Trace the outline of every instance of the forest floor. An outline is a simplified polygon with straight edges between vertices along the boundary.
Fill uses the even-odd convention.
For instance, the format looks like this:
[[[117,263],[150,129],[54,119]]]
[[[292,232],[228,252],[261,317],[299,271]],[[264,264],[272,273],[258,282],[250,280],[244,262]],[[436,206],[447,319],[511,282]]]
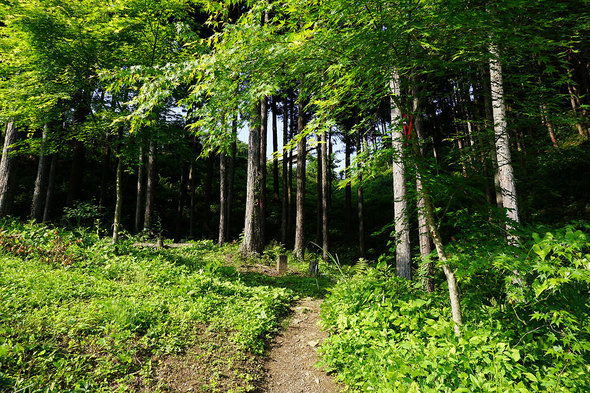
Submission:
[[[262,391],[270,393],[335,393],[341,390],[332,377],[316,367],[318,359],[317,349],[328,334],[321,330],[318,324],[321,300],[308,297],[298,301],[293,309],[293,313],[289,320],[289,326],[276,337],[271,344],[265,367],[266,373],[265,385]]]

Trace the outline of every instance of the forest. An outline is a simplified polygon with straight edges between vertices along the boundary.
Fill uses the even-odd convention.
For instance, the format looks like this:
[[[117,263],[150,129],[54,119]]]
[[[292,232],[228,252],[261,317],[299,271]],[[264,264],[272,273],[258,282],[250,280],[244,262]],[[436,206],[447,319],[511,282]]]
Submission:
[[[328,376],[339,388],[325,388],[318,382],[304,392],[590,392],[590,1],[581,0],[0,0],[0,127],[4,133],[0,167],[0,392],[291,392],[289,385],[276,390],[268,366],[277,337],[286,337],[291,326],[316,315],[326,338],[308,345],[320,360],[312,371]],[[288,271],[274,269],[286,257]]]

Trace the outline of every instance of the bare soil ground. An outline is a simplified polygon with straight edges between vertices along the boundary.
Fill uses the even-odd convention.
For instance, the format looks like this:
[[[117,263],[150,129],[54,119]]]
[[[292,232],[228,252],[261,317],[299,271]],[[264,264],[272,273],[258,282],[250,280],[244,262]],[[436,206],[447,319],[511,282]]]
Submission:
[[[314,366],[318,360],[317,349],[327,336],[318,326],[321,299],[304,298],[295,305],[290,321],[289,327],[275,338],[271,345],[268,359],[265,364],[266,374],[265,383],[262,389],[263,392],[272,393],[335,393],[342,391],[331,376]]]

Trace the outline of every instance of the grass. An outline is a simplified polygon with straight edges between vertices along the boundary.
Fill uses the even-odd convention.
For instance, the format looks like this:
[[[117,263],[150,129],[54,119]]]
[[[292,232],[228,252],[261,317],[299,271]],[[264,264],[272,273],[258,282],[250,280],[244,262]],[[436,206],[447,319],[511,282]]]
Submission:
[[[0,391],[37,392],[109,392],[139,391],[160,392],[181,391],[193,387],[202,392],[242,392],[254,390],[261,377],[261,358],[269,337],[278,329],[292,302],[299,296],[321,296],[331,283],[325,278],[307,278],[301,272],[303,266],[292,263],[290,273],[283,277],[269,277],[266,270],[272,258],[272,250],[261,260],[241,260],[235,245],[220,249],[209,242],[196,242],[181,248],[151,249],[134,247],[132,238],[115,247],[91,233],[81,230],[72,232],[8,220],[0,224]]]

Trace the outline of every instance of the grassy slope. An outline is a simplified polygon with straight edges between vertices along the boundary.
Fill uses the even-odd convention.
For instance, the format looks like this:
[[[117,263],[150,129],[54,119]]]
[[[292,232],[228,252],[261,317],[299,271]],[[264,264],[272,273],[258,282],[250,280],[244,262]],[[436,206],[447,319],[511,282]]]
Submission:
[[[266,339],[276,330],[291,301],[298,295],[318,294],[323,283],[295,274],[282,278],[271,278],[255,273],[240,273],[227,263],[240,263],[235,247],[219,250],[210,243],[203,242],[177,249],[137,249],[128,242],[116,248],[88,233],[74,234],[31,225],[4,222],[0,234],[0,244],[4,250],[0,256],[0,391],[56,392],[75,391],[176,391],[197,385],[202,392],[252,390],[261,374],[259,355],[263,353]]]

